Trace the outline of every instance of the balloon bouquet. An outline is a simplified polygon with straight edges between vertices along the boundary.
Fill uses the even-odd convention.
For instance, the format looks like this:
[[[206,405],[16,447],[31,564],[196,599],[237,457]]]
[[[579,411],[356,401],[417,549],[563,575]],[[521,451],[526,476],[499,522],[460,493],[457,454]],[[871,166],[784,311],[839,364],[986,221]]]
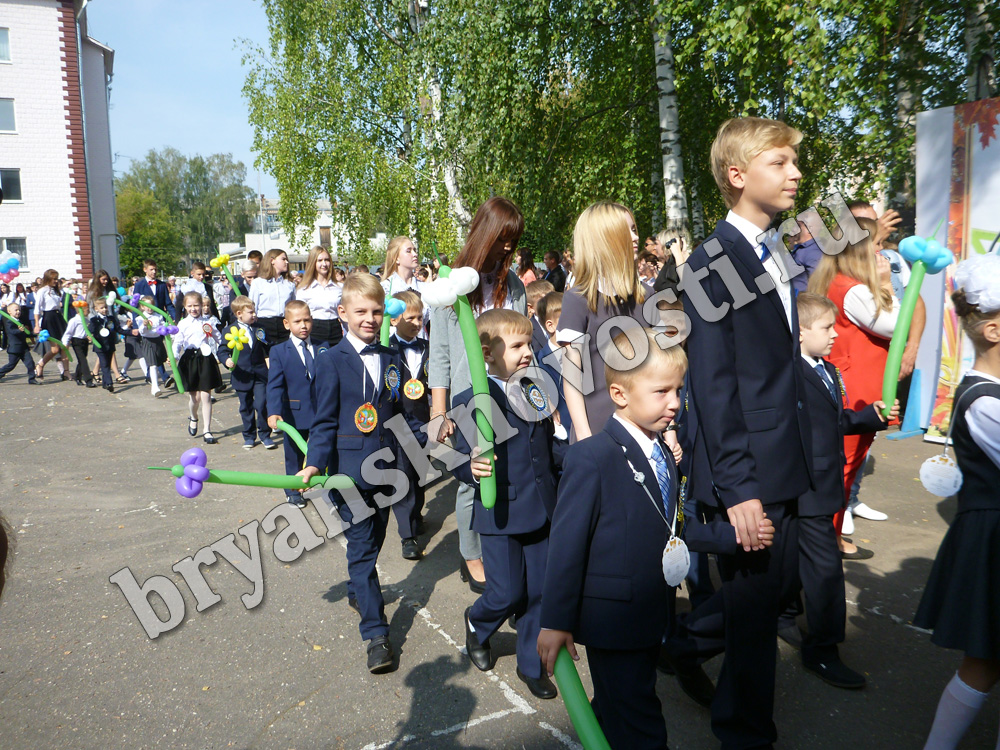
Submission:
[[[19,274],[20,258],[5,248],[0,254],[0,281],[10,284]]]

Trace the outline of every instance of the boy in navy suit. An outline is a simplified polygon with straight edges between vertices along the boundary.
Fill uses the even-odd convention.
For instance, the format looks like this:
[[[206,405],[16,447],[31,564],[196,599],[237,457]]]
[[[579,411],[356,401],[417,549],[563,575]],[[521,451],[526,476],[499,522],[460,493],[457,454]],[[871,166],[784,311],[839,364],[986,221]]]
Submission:
[[[112,379],[111,366],[118,337],[119,328],[116,316],[109,314],[106,300],[102,298],[96,298],[93,302],[93,311],[88,321],[88,329],[100,347],[95,346],[95,352],[99,361],[102,375],[102,387],[110,393],[114,393],[114,383]]]
[[[555,291],[551,282],[544,280],[535,280],[526,286],[527,311],[533,327],[532,338],[532,350],[537,355],[546,345],[549,338],[545,331],[544,324],[539,315],[537,306],[539,301],[548,294]]]
[[[147,259],[143,261],[144,278],[136,282],[132,293],[142,296],[149,296],[153,298],[153,304],[168,313],[172,318],[176,318],[175,308],[169,296],[166,282],[157,280],[158,266],[154,260]]]
[[[851,689],[863,688],[866,683],[864,676],[843,664],[838,655],[838,644],[844,641],[846,616],[844,572],[832,518],[845,504],[843,435],[886,429],[887,423],[881,412],[886,407],[881,400],[858,412],[844,407],[846,398],[839,371],[823,358],[829,355],[837,335],[834,327],[838,308],[830,299],[816,294],[800,293],[796,299],[800,328],[801,354],[799,364],[807,385],[806,398],[811,424],[814,488],[799,498],[799,572],[809,630],[802,638],[801,655],[805,668],[833,686]],[[785,611],[778,628],[797,628],[794,618],[802,608],[800,604]],[[898,399],[889,417],[899,415]]]
[[[284,421],[295,427],[304,439],[308,440],[315,414],[315,367],[316,357],[327,350],[325,343],[311,340],[312,319],[308,305],[302,300],[291,300],[285,304],[283,324],[290,333],[289,339],[271,348],[266,391],[268,426],[273,430],[277,429],[277,421]],[[305,456],[286,434],[283,444],[286,475],[294,475],[302,469]],[[300,491],[286,490],[287,501],[302,508],[307,504]]]
[[[428,355],[428,341],[417,336],[423,327],[423,306],[419,295],[411,291],[403,291],[393,296],[407,304],[404,312],[390,323],[396,328],[389,345],[399,350],[403,368],[402,405],[404,411],[411,415],[416,422],[424,426],[429,422]],[[404,498],[394,503],[392,507],[401,539],[403,559],[420,560],[422,554],[417,538],[422,524],[421,515],[425,499],[425,490],[419,484],[419,478],[407,460],[405,465],[409,481],[409,490]]]
[[[20,327],[4,317],[2,324],[7,346],[8,362],[4,367],[0,368],[0,380],[15,368],[19,361],[23,362],[27,370],[29,384],[38,384],[35,367],[27,341],[28,336]],[[20,318],[21,307],[18,303],[12,303],[7,306],[6,312],[16,320]]]
[[[798,540],[797,499],[811,487],[808,413],[805,409],[805,383],[799,363],[798,322],[790,284],[776,255],[760,241],[777,213],[793,209],[799,178],[797,147],[803,135],[784,123],[758,118],[740,118],[722,123],[711,149],[712,172],[730,211],[712,234],[691,255],[681,284],[684,308],[691,325],[687,342],[690,373],[692,442],[690,496],[696,499],[708,522],[727,521],[735,528],[738,546],[731,554],[719,554],[722,591],[692,613],[679,635],[703,639],[701,655],[726,651],[712,707],[712,728],[723,749],[771,747],[778,737],[773,715],[778,616],[797,588]],[[756,530],[766,516],[775,526],[773,545],[766,553]],[[719,607],[723,613],[721,631],[717,625]]]
[[[391,464],[401,452],[394,433],[384,426],[395,414],[402,414],[421,445],[426,444],[426,435],[402,408],[402,372],[398,352],[378,344],[384,305],[384,292],[378,280],[369,274],[353,274],[345,281],[338,313],[348,323],[348,333],[336,346],[317,356],[315,385],[316,411],[308,444],[307,465],[297,474],[307,481],[324,469],[352,477],[363,505],[351,507],[341,492],[331,496],[341,518],[347,522],[348,604],[361,614],[360,633],[367,642],[367,666],[372,673],[386,672],[393,668],[393,654],[376,565],[385,536],[389,512],[386,506],[405,495],[406,474],[391,466],[379,467],[377,463]],[[393,491],[391,495],[384,494],[388,484]]]
[[[617,411],[600,432],[568,448],[550,536],[550,554],[544,586],[538,652],[551,676],[557,655],[562,646],[578,661],[575,643],[585,644],[594,688],[593,709],[613,750],[665,750],[668,733],[655,687],[657,658],[661,640],[673,615],[675,591],[666,581],[661,558],[668,543],[679,531],[678,477],[673,456],[660,437],[680,407],[679,391],[684,381],[686,358],[680,345],[661,350],[653,331],[646,330],[649,354],[639,366],[622,372],[605,365],[606,381]],[[620,332],[613,343],[627,359],[634,350],[626,334]],[[757,538],[766,542],[773,531],[762,519]]]
[[[532,323],[526,316],[511,310],[495,309],[482,313],[476,322],[488,371],[490,396],[504,418],[517,432],[495,446],[496,504],[488,510],[479,501],[473,504],[472,529],[480,534],[486,575],[485,591],[465,613],[466,646],[469,658],[476,667],[486,672],[493,666],[489,639],[511,615],[517,616],[517,675],[537,698],[553,699],[558,693],[541,664],[537,650],[542,594],[548,550],[549,527],[556,501],[556,472],[552,456],[552,422],[548,413],[551,400],[537,385],[514,377],[516,372],[532,364]],[[486,458],[476,458],[454,469],[457,479],[471,485],[494,472]],[[456,449],[471,454],[470,443],[476,436],[456,433]],[[455,397],[453,407],[464,406],[474,399],[471,388]]]
[[[231,370],[231,383],[239,398],[239,410],[243,425],[244,450],[252,450],[257,435],[266,450],[277,448],[271,437],[271,429],[268,424],[268,413],[266,401],[266,391],[268,380],[267,350],[263,340],[263,330],[254,326],[256,316],[254,304],[248,297],[238,295],[232,303],[232,310],[238,327],[247,333],[248,342],[234,364],[232,355],[226,359],[225,366]]]

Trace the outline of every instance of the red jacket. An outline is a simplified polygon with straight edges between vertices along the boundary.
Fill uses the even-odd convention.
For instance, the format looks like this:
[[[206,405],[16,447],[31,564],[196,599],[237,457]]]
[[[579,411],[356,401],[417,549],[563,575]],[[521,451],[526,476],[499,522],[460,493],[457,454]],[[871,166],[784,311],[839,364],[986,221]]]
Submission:
[[[887,360],[890,341],[877,336],[855,325],[844,313],[844,299],[849,289],[862,284],[857,280],[838,273],[830,285],[826,295],[839,307],[834,329],[838,334],[828,360],[839,368],[844,383],[848,408],[859,410],[881,399],[883,374]]]

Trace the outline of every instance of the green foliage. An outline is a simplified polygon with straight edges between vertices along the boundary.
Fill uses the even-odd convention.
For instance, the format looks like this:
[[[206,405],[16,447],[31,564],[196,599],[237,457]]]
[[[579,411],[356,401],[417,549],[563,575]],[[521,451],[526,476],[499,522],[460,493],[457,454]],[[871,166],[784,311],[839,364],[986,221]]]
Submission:
[[[702,208],[707,232],[726,212],[709,167],[709,147],[720,124],[731,116],[756,115],[781,119],[802,130],[800,210],[837,188],[850,197],[873,197],[888,190],[894,200],[913,202],[915,111],[963,102],[966,67],[964,32],[976,0],[818,0],[804,5],[781,0],[541,0],[432,0],[421,7],[413,0],[262,0],[272,28],[267,49],[246,48],[246,89],[259,164],[277,177],[284,226],[312,225],[315,198],[328,197],[350,234],[352,247],[369,249],[368,240],[376,231],[413,236],[427,258],[431,239],[452,259],[458,250],[460,223],[450,205],[445,165],[456,166],[456,191],[470,212],[491,195],[505,195],[520,205],[527,221],[523,242],[537,254],[570,246],[575,216],[594,200],[614,199],[634,208],[640,235],[649,234],[664,191],[650,179],[661,164],[653,40],[660,27],[670,31],[675,59],[682,155],[689,210]],[[1000,4],[986,3],[987,20],[1000,30]]]
[[[120,263],[123,276],[141,276],[143,261],[148,258],[156,261],[161,273],[168,274],[176,272],[184,253],[182,225],[170,214],[169,209],[158,202],[152,192],[132,186],[124,186],[117,191],[116,204],[118,231],[125,239],[120,247]]]
[[[234,162],[229,154],[186,157],[174,148],[167,148],[160,151],[150,151],[144,159],[134,161],[127,172],[115,181],[120,212],[123,191],[149,193],[155,200],[155,211],[164,210],[180,230],[183,250],[188,255],[206,260],[216,256],[219,242],[243,241],[246,233],[251,231],[256,207],[255,192],[245,184],[246,170],[242,162]],[[120,230],[128,243],[129,236]]]

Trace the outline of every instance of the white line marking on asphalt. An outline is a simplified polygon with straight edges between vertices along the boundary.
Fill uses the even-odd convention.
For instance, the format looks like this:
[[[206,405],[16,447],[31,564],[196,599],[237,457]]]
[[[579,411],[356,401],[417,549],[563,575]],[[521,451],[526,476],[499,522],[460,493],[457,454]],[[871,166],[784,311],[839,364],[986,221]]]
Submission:
[[[583,750],[583,746],[576,742],[569,736],[557,728],[545,722],[539,722],[539,726],[549,732],[559,741],[565,746],[574,750]]]

